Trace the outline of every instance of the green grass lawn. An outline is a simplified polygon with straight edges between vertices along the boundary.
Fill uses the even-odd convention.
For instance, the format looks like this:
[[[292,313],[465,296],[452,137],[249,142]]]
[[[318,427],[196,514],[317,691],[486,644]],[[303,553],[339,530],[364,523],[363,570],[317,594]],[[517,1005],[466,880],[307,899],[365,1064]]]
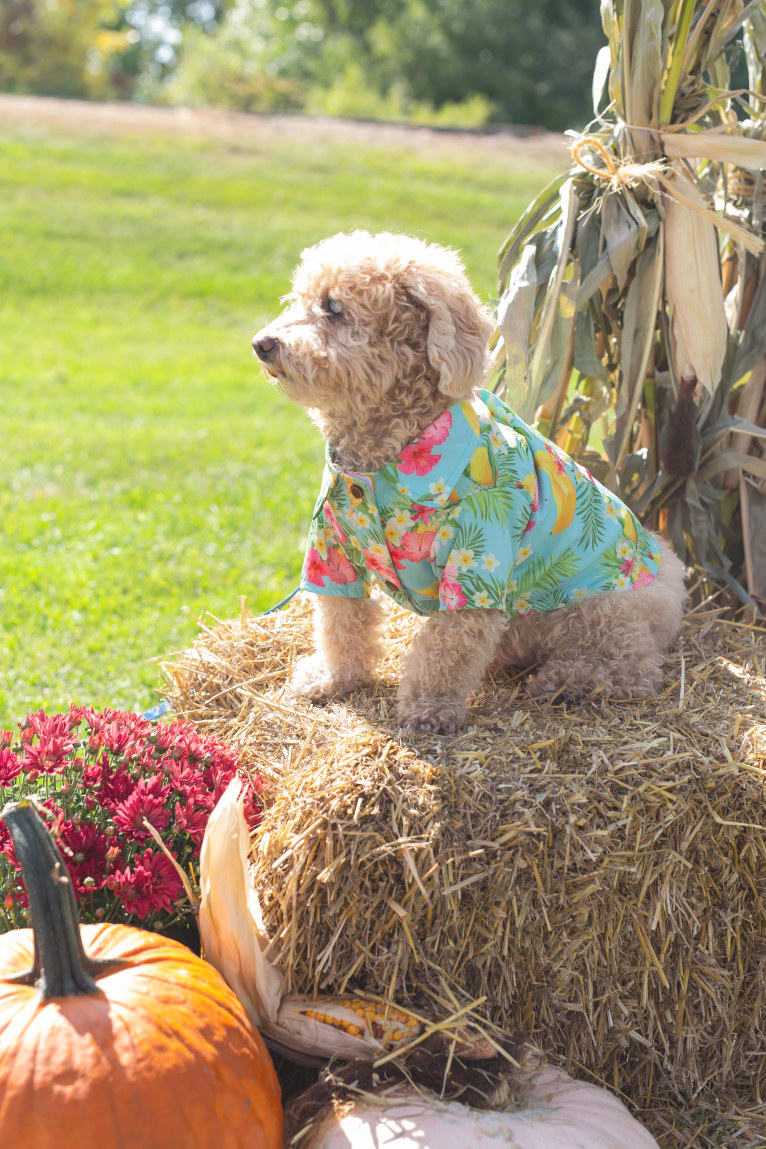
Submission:
[[[246,132],[241,140],[191,134],[101,133],[72,127],[8,126],[7,116],[0,133],[0,387],[3,421],[0,484],[0,726],[35,708],[67,707],[70,701],[135,708],[156,702],[157,666],[152,660],[193,641],[196,614],[236,614],[240,593],[253,611],[264,609],[292,588],[299,577],[302,545],[321,469],[322,445],[303,415],[265,383],[250,356],[250,334],[276,311],[301,247],[339,229],[357,226],[406,230],[460,247],[478,290],[487,298],[493,287],[496,248],[526,203],[552,173],[551,162],[490,153],[392,150],[329,138],[275,143]]]

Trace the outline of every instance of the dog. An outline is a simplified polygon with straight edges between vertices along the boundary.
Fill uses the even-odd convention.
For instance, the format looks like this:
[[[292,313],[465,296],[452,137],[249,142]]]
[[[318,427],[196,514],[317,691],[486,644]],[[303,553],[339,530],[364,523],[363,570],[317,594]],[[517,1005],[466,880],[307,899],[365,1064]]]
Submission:
[[[662,657],[679,633],[685,599],[684,568],[667,541],[646,531],[619,500],[481,386],[488,367],[488,339],[495,325],[471,286],[457,252],[412,237],[356,231],[331,237],[304,251],[282,314],[253,337],[252,346],[262,365],[289,399],[305,408],[327,442],[327,462],[310,534],[301,587],[315,593],[315,653],[299,663],[292,681],[297,693],[318,704],[371,683],[382,649],[380,600],[369,593],[372,585],[426,618],[405,658],[398,696],[398,720],[415,731],[450,732],[464,723],[468,702],[494,659],[518,668],[537,668],[527,679],[532,693],[542,697],[649,696],[662,685]]]

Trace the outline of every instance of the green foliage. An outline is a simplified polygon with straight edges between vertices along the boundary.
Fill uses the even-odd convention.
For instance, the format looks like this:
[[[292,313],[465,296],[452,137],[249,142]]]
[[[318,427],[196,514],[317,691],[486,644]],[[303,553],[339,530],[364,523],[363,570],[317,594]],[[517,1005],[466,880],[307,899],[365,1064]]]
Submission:
[[[576,501],[580,511],[582,526],[581,532],[578,542],[578,549],[595,549],[600,546],[606,530],[606,524],[604,516],[602,496],[598,488],[588,480],[577,478],[576,483]]]
[[[569,547],[557,555],[545,554],[528,562],[518,580],[515,593],[518,598],[531,587],[539,587],[551,592],[558,591],[561,583],[574,576],[580,568],[576,552]]]
[[[159,670],[152,659],[191,644],[197,628],[183,608],[225,617],[237,611],[237,594],[246,594],[251,611],[265,610],[295,585],[323,466],[322,443],[305,417],[262,378],[251,358],[250,337],[276,311],[301,247],[337,230],[359,226],[416,233],[461,247],[477,288],[487,299],[498,235],[548,174],[538,161],[521,162],[518,154],[464,154],[443,144],[432,153],[343,143],[330,137],[276,141],[240,131],[235,139],[131,131],[121,136],[56,128],[0,132],[0,191],[5,236],[0,258],[0,390],[3,396],[3,480],[0,486],[0,729],[29,710],[66,708],[71,700],[139,709],[151,701]]]
[[[222,16],[227,0],[46,0],[4,0],[0,8],[0,90],[69,97],[110,98],[131,98],[142,85],[157,84],[177,63],[175,47],[181,39],[180,27],[202,28],[211,33]]]
[[[589,69],[601,37],[597,7],[591,0],[545,1],[532,5],[516,0],[443,0],[438,6],[421,0],[305,0],[289,5],[279,0],[235,0],[212,47],[203,38],[186,36],[179,71],[162,98],[175,101],[189,98],[231,106],[232,93],[242,92],[247,101],[258,74],[263,85],[260,102],[273,90],[278,111],[281,89],[270,88],[267,79],[293,82],[306,111],[317,113],[476,127],[493,120],[561,127],[589,118]]]
[[[301,110],[304,102],[304,92],[298,81],[288,76],[276,75],[264,68],[263,58],[254,52],[252,38],[236,25],[228,23],[216,37],[197,29],[188,30],[185,36],[183,63],[168,82],[153,93],[160,102],[190,106],[208,106],[258,113],[270,113]]]
[[[113,58],[131,49],[129,33],[117,31],[124,5],[118,0],[6,0],[0,11],[0,89],[13,92],[31,92],[62,96],[102,96],[109,93],[108,76]]]
[[[589,83],[592,59],[601,41],[597,5],[590,0],[540,0],[532,5],[521,0],[442,0],[438,5],[422,0],[407,0],[392,20],[373,22],[369,35],[371,71],[383,87],[404,76],[414,99],[428,99],[438,107],[447,102],[480,94],[492,103],[495,120],[563,128],[589,119]]]
[[[225,107],[258,112],[302,109],[307,112],[475,128],[492,120],[563,127],[588,119],[589,66],[601,37],[595,0],[543,0],[535,5],[516,0],[338,0],[110,0],[6,0],[0,11],[0,89],[58,95],[129,98]]]
[[[310,114],[410,123],[457,128],[482,128],[490,120],[493,110],[492,102],[485,95],[475,94],[460,102],[446,102],[438,108],[426,100],[412,100],[407,94],[405,85],[400,81],[396,82],[383,94],[372,85],[359,62],[351,62],[325,86],[319,83],[311,87],[306,94],[303,109]]]

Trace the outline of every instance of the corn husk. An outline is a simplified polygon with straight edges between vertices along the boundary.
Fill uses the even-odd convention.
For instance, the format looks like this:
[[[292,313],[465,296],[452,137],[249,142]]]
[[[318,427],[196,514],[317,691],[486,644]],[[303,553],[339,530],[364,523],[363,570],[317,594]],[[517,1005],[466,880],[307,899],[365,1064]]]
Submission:
[[[766,169],[766,141],[723,131],[713,129],[697,133],[685,132],[663,132],[660,136],[664,153],[670,158],[690,158],[705,159],[720,163],[731,164],[754,171]]]
[[[240,781],[235,777],[221,797],[208,821],[201,851],[199,926],[204,956],[219,971],[245,1007],[252,1022],[276,1049],[295,1057],[327,1059],[335,1056],[370,1059],[415,1037],[421,1028],[413,1016],[350,996],[317,998],[283,995],[284,977],[279,964],[268,957],[270,947],[259,898],[250,875],[249,855],[250,838],[246,823]]]
[[[497,389],[528,419],[618,493],[649,526],[670,535],[676,549],[743,601],[766,607],[754,538],[766,523],[766,503],[761,492],[764,457],[760,438],[728,459],[723,479],[716,457],[738,425],[737,409],[751,373],[766,352],[766,100],[766,7],[737,0],[601,0],[602,23],[609,43],[597,56],[593,82],[595,121],[573,141],[573,168],[541,193],[512,230],[498,255]],[[744,52],[751,91],[732,88],[732,68]],[[722,299],[722,259],[726,264],[726,299]]]
[[[669,306],[672,335],[671,349],[678,378],[696,377],[712,396],[720,383],[728,336],[720,274],[718,247],[715,226],[701,211],[696,211],[671,194],[665,205],[664,241],[665,293]],[[672,188],[687,201],[707,210],[707,204],[696,186],[677,169],[672,176]]]
[[[268,943],[259,901],[248,876],[249,835],[243,812],[240,781],[235,778],[229,785],[209,818],[201,849],[199,926],[205,958],[216,967],[244,1005],[251,1020],[258,1027],[275,1023],[281,999],[282,975],[266,958]]]

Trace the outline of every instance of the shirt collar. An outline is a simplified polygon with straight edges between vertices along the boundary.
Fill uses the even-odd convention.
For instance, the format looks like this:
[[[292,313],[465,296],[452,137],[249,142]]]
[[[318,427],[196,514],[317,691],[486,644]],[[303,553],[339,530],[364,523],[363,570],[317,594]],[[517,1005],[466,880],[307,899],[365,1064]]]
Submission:
[[[333,463],[330,443],[326,450],[325,470],[318,507],[322,506],[338,477],[344,477],[348,483],[359,483],[374,500],[376,483],[383,477],[413,501],[425,505],[437,506],[444,505],[475,450],[481,430],[489,424],[491,417],[480,391],[475,391],[470,398],[456,403],[443,412],[430,424],[389,463],[374,472],[343,471]]]

